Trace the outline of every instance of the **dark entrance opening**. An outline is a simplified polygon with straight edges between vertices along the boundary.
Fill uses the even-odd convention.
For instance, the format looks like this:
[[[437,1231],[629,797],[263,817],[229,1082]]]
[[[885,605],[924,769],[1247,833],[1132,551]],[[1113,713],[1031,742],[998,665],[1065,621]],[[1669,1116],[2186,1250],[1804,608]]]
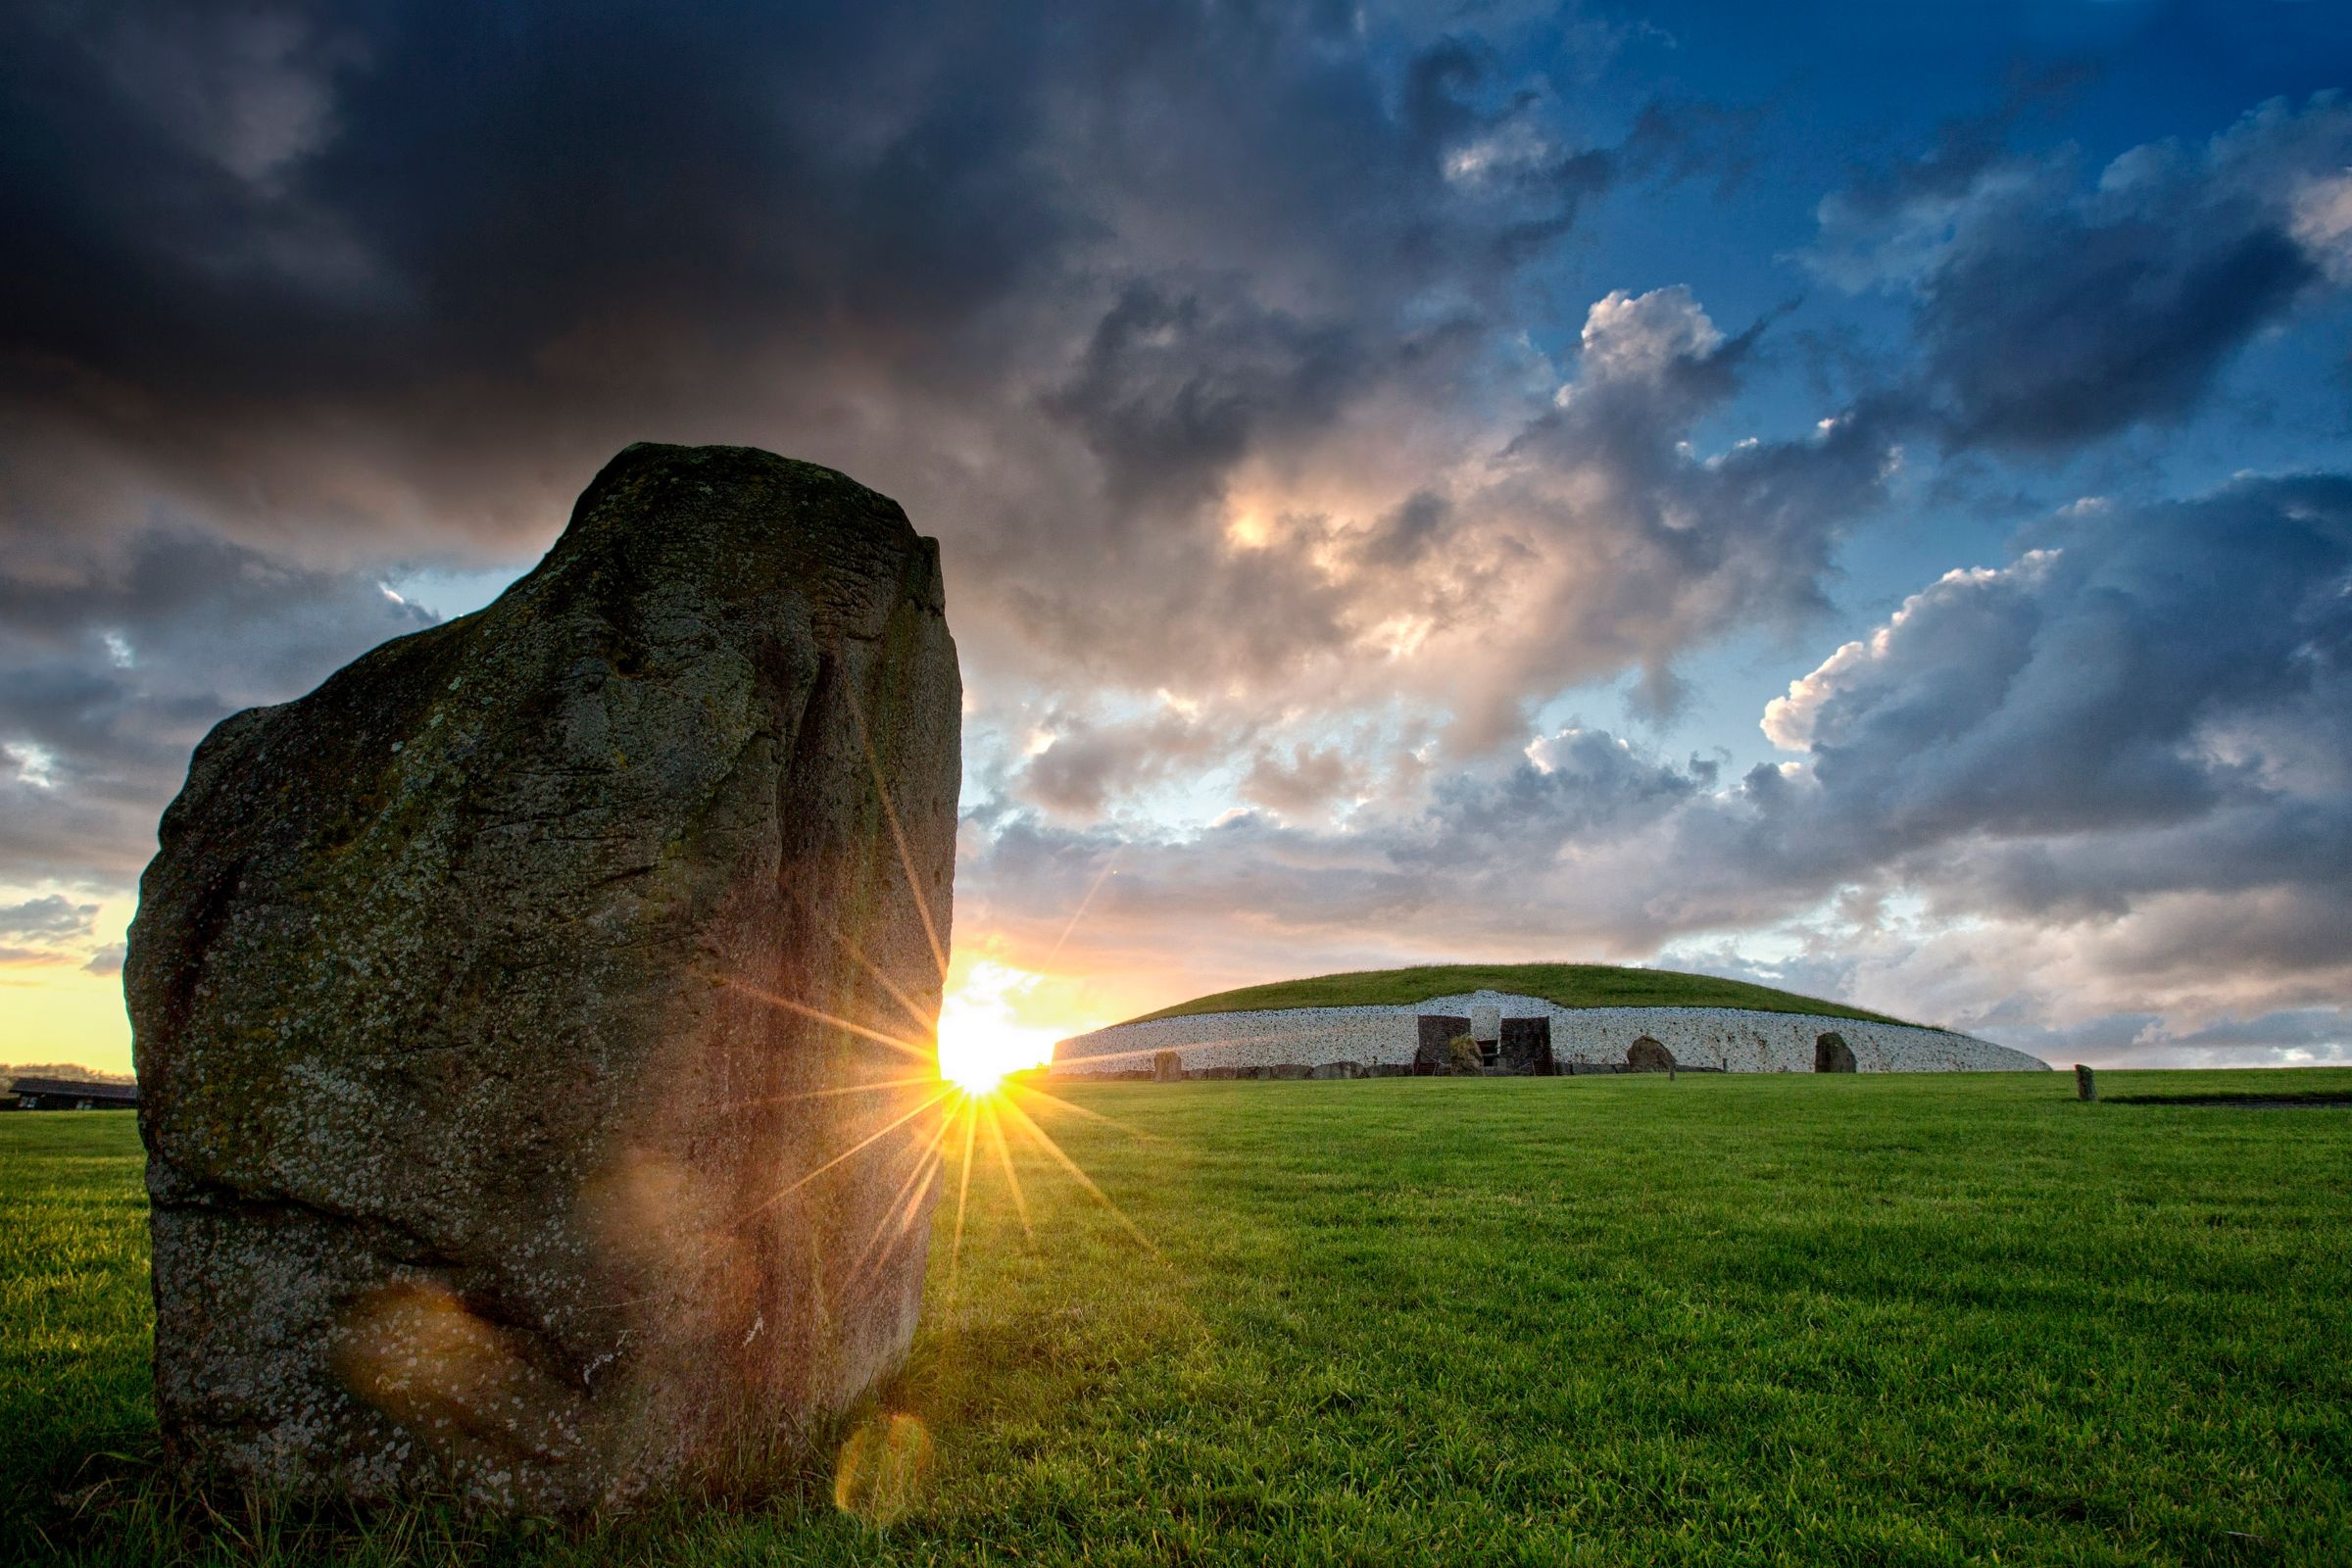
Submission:
[[[1452,1070],[1448,1050],[1451,1040],[1470,1034],[1471,1022],[1467,1017],[1422,1013],[1417,1020],[1417,1046],[1412,1071],[1417,1075],[1443,1075]]]
[[[1817,1039],[1813,1069],[1818,1073],[1852,1073],[1857,1071],[1856,1057],[1840,1034],[1833,1031],[1821,1034]]]

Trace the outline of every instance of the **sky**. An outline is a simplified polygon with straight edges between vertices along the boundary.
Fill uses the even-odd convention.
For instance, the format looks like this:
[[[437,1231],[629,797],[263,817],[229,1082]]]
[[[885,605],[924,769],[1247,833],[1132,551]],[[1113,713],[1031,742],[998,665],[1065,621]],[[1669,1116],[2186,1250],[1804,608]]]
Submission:
[[[951,1017],[1037,1043],[1228,985],[1410,961],[1561,959],[1650,963],[1740,975],[1979,1034],[2064,1064],[2184,1066],[2352,1060],[2352,10],[2316,1],[1578,5],[1124,0],[1119,6],[425,3],[26,4],[0,20],[0,1060],[128,1064],[118,970],[138,878],[196,740],[228,711],[297,696],[371,645],[482,605],[540,558],[600,464],[631,440],[746,443],[843,468],[940,538],[967,690]]]

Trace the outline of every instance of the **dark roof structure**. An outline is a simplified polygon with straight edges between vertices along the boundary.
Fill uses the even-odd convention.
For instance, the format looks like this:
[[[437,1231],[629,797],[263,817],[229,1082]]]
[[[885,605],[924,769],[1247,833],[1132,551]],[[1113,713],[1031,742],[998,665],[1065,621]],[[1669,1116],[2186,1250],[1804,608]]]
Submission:
[[[73,1108],[85,1103],[91,1108],[131,1108],[139,1102],[136,1083],[125,1083],[26,1076],[15,1079],[8,1092],[17,1100],[19,1108]]]

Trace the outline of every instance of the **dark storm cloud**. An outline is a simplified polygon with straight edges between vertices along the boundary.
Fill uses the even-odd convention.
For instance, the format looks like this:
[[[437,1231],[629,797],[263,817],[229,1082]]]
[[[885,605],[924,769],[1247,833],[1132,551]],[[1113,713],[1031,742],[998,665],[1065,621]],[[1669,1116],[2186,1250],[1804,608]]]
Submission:
[[[971,5],[496,7],[413,2],[354,11],[314,5],[24,7],[0,22],[0,178],[16,241],[0,254],[0,537],[32,573],[74,531],[123,538],[156,509],[326,575],[390,560],[514,563],[542,545],[576,486],[612,450],[636,437],[752,440],[851,467],[945,536],[968,646],[979,662],[1033,680],[1160,685],[1172,663],[1247,707],[1257,684],[1348,657],[1388,612],[1302,548],[1235,555],[1224,515],[1241,469],[1353,475],[1365,451],[1441,467],[1526,416],[1519,349],[1526,271],[1590,202],[1626,177],[1698,169],[1708,121],[1651,107],[1614,149],[1571,135],[1558,92],[1465,30],[1418,35],[1352,10],[1152,3],[1062,15]],[[1410,503],[1411,482],[1328,522],[1341,533]]]
[[[652,419],[691,423],[745,410],[772,424],[821,421],[849,373],[915,376],[934,393],[996,396],[1035,377],[1105,451],[1116,480],[1174,462],[1149,454],[1156,430],[1214,468],[1259,417],[1312,422],[1409,295],[1436,285],[1465,309],[1494,309],[1516,262],[1497,251],[1609,184],[1608,168],[1540,133],[1542,107],[1471,44],[1441,39],[1392,82],[1341,21],[1313,9],[1146,4],[1054,16],[984,5],[481,7],[417,1],[357,12],[320,6],[22,8],[0,28],[13,67],[0,83],[0,168],[17,236],[0,265],[10,398],[231,513],[350,501],[353,487],[409,489],[478,525],[542,490],[552,431],[565,465],[592,461]],[[1502,139],[1472,178],[1448,179],[1446,160],[1483,137]],[[1165,329],[1181,339],[1168,354],[1146,356],[1139,337]],[[1092,310],[1091,350],[1064,358]]]
[[[433,617],[368,576],[309,570],[185,528],[152,528],[108,551],[64,548],[33,564],[0,569],[0,847],[9,875],[122,885],[152,853],[156,816],[183,775],[189,749],[214,722],[238,708],[297,695],[324,673],[385,638],[431,623]]]
[[[1363,378],[1371,351],[1348,324],[1305,322],[1224,290],[1170,293],[1150,282],[1129,287],[1097,325],[1075,375],[1047,399],[1049,409],[1077,428],[1104,464],[1114,500],[1129,503],[1157,492],[1192,502],[1211,497],[1229,467],[1264,436],[1325,423]]]
[[[1990,125],[1951,138],[1927,158],[1824,200],[1819,242],[1806,258],[1818,271],[1852,288],[1886,282],[1914,291],[1923,389],[1937,402],[1946,437],[1960,444],[2030,450],[2066,450],[2141,422],[2175,421],[2191,412],[2240,346],[2302,300],[2351,279],[2345,249],[2352,222],[2344,172],[2352,158],[2352,109],[2330,94],[2298,108],[2268,103],[2199,149],[2167,142],[2136,147],[2110,162],[2085,190],[2071,156],[2008,156]]]
[[[1522,272],[1630,163],[1651,170],[1706,139],[1662,110],[1641,116],[1624,156],[1567,134],[1559,96],[1467,32],[1413,32],[1344,8],[1146,4],[1061,14],[973,5],[484,7],[411,0],[359,10],[311,4],[25,6],[0,20],[0,194],[13,218],[0,265],[0,620],[6,631],[7,875],[121,878],[140,861],[193,737],[234,705],[290,697],[411,617],[372,586],[388,563],[518,564],[546,542],[578,484],[617,446],[637,437],[749,440],[851,467],[946,538],[966,650],[993,686],[1024,679],[1053,698],[1187,681],[1219,694],[1205,732],[1248,748],[1267,684],[1352,657],[1386,610],[1299,548],[1236,555],[1223,508],[1247,464],[1344,471],[1410,424],[1452,446],[1523,414],[1495,347],[1516,337]],[[1095,724],[1026,765],[1026,797],[1080,815],[1206,755],[1192,728]],[[1268,762],[1260,792],[1293,803],[1342,770]],[[1427,536],[1404,493],[1367,506],[1405,516],[1395,549]]]
[[[404,490],[446,504],[464,525],[539,481],[552,430],[590,425],[556,444],[560,460],[594,461],[623,421],[700,416],[758,379],[760,351],[786,340],[955,368],[954,334],[1034,270],[1053,268],[1064,228],[1049,175],[1030,167],[1033,104],[1006,85],[1038,81],[1036,31],[937,8],[861,7],[855,25],[795,7],[547,8],[415,4],[353,13],[325,7],[24,9],[12,14],[0,125],[15,239],[0,265],[9,392],[230,516],[352,503],[352,491]],[[202,67],[174,102],[147,86],[185,46]],[[308,530],[362,529],[384,518],[311,515]]]
[[[2177,418],[2197,401],[2229,355],[2318,279],[2319,271],[2301,247],[2277,227],[2191,211],[2098,225],[2022,228],[2012,241],[1950,263],[1936,278],[1920,318],[1934,368],[1954,405],[1960,441],[2061,448],[2104,435],[2139,420]]]

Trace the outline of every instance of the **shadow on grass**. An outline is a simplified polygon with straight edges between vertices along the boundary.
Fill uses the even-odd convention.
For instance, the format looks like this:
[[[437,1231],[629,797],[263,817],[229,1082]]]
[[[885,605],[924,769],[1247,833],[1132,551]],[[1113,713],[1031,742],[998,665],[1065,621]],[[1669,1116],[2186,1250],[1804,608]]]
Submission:
[[[2305,1092],[2281,1094],[2278,1093],[2148,1094],[2102,1097],[2102,1102],[2112,1104],[2151,1104],[2196,1106],[2220,1106],[2256,1109],[2352,1107],[2352,1092]]]
[[[403,1568],[421,1563],[550,1564],[550,1568],[655,1560],[683,1539],[794,1528],[834,1515],[835,1456],[849,1434],[880,1411],[884,1401],[869,1399],[852,1411],[824,1418],[806,1435],[750,1446],[660,1501],[600,1509],[575,1517],[506,1516],[486,1511],[450,1489],[405,1499],[359,1504],[221,1479],[207,1482],[172,1474],[154,1443],[141,1452],[94,1455],[79,1466],[80,1486],[53,1492],[20,1523],[41,1560],[112,1568],[114,1564],[236,1564],[243,1568],[287,1568],[329,1561],[357,1568]]]

